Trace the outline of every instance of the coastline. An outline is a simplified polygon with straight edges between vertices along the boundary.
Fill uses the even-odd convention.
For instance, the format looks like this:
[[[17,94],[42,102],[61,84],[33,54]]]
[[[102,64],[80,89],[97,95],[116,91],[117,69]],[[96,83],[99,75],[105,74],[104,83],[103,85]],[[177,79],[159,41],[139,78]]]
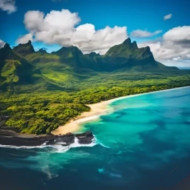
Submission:
[[[182,87],[170,89],[156,91],[148,92],[137,94],[124,96],[93,104],[87,105],[92,109],[88,112],[84,112],[64,125],[59,127],[50,134],[34,135],[36,134],[21,134],[14,131],[10,129],[0,129],[0,146],[3,147],[9,145],[7,146],[28,147],[32,147],[49,145],[51,146],[57,143],[60,144],[60,142],[63,146],[67,145],[66,146],[71,144],[75,142],[75,139],[78,139],[79,143],[82,144],[88,144],[92,142],[94,137],[92,133],[90,131],[84,132],[80,131],[81,127],[81,125],[87,122],[89,122],[93,120],[98,120],[102,114],[103,115],[108,114],[114,111],[111,106],[109,108],[109,105],[113,102],[123,99],[131,98],[132,97],[139,96],[161,92],[178,90],[184,88],[190,88],[190,86],[185,86],[187,87]]]
[[[86,112],[83,112],[82,114],[71,120],[69,122],[62,126],[60,126],[51,133],[54,135],[64,135],[68,133],[74,133],[79,131],[80,127],[81,124],[87,122],[91,121],[96,120],[102,115],[107,113],[111,111],[108,109],[108,105],[116,99],[117,98],[105,101],[103,101],[98,103],[86,105],[90,107],[90,111]]]
[[[92,132],[88,131],[83,133],[77,134],[72,134],[70,133],[65,135],[59,136],[52,135],[48,134],[49,135],[30,136],[26,136],[20,135],[10,130],[4,130],[0,129],[0,147],[19,148],[37,148],[35,147],[42,148],[46,146],[51,146],[51,147],[55,145],[60,145],[64,147],[66,146],[70,146],[72,144],[76,142],[84,146],[93,143],[94,136],[93,136]]]
[[[64,125],[58,127],[58,128],[51,132],[52,135],[64,135],[70,133],[75,133],[79,131],[80,129],[80,125],[90,121],[97,120],[100,116],[108,113],[112,110],[108,109],[108,107],[109,104],[115,101],[132,97],[148,94],[153,94],[153,93],[169,91],[178,89],[183,88],[187,88],[190,86],[186,86],[184,87],[180,87],[168,89],[156,91],[148,92],[137,94],[129,95],[115,98],[97,103],[87,105],[90,107],[90,111],[86,112],[83,112],[82,114],[71,120],[67,123]]]

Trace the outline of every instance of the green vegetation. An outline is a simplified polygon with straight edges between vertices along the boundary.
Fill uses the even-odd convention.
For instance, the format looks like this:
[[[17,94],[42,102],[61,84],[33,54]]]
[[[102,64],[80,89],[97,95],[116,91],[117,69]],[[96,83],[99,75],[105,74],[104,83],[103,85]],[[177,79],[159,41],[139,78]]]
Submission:
[[[34,133],[39,134],[44,133],[48,133],[52,130],[65,123],[70,119],[75,117],[81,113],[85,111],[89,111],[89,107],[85,105],[94,103],[113,98],[127,95],[159,90],[181,86],[190,85],[190,75],[184,76],[169,77],[165,79],[138,80],[134,81],[116,81],[119,83],[114,85],[114,81],[111,80],[106,83],[102,82],[101,85],[98,84],[94,81],[90,80],[91,86],[93,86],[79,91],[69,92],[55,91],[35,93],[22,94],[10,94],[10,95],[2,93],[0,95],[0,106],[1,121],[0,125],[6,128],[14,129],[19,132],[26,133]]]
[[[129,39],[122,44],[111,48],[104,57],[94,53],[87,55],[83,55],[81,51],[75,47],[63,48],[57,52],[49,54],[42,50],[34,52],[31,42],[18,46],[12,50],[7,44],[0,51],[0,128],[13,129],[22,133],[34,133],[36,134],[49,133],[60,125],[64,124],[69,120],[90,109],[87,104],[95,103],[113,98],[127,95],[171,88],[190,85],[190,73],[187,71],[181,71],[176,68],[167,67],[155,61],[149,49],[150,48],[138,48],[135,43],[131,43]]]
[[[19,78],[16,72],[16,66],[21,64],[20,63],[20,62],[16,60],[6,60],[5,64],[2,69],[1,76],[2,77],[6,78],[5,79],[5,81],[3,82],[8,83],[14,83],[18,82]]]
[[[52,93],[36,94],[27,95],[29,94],[12,95],[9,97],[2,95],[0,96],[1,98],[0,102],[1,106],[0,110],[1,114],[5,116],[9,116],[8,120],[4,121],[1,125],[8,126],[14,129],[19,132],[26,133],[37,133],[35,134],[47,133],[68,121],[69,119],[74,117],[80,114],[81,112],[90,110],[85,104],[75,103],[73,98],[69,96],[69,94],[63,92],[59,92],[54,94]]]

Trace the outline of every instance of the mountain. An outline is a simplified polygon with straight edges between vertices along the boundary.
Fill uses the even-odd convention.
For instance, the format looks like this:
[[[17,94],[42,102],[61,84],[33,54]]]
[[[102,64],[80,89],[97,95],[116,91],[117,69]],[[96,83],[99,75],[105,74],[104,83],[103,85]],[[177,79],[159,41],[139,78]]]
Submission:
[[[179,74],[183,74],[183,72],[174,67],[167,67],[155,60],[149,47],[139,48],[135,42],[131,42],[130,37],[122,43],[114,46],[109,49],[105,55],[97,54],[93,52],[89,54],[83,54],[78,48],[73,46],[69,47],[63,47],[56,52],[48,53],[43,49],[35,52],[30,40],[27,44],[20,44],[12,49],[7,43],[0,51],[0,84],[5,90],[14,84],[14,88],[18,91],[24,92],[25,90],[29,91],[36,90],[72,90],[82,88],[100,83],[104,80],[108,81],[113,80],[115,82],[119,80],[130,80],[144,79],[152,77],[154,78]]]
[[[29,39],[28,43],[24,44],[19,44],[18,46],[14,47],[13,51],[14,49],[14,53],[15,52],[21,56],[26,56],[27,55],[35,52],[31,42]]]
[[[152,53],[151,52],[149,47],[138,48],[136,42],[131,42],[130,38],[127,38],[123,43],[112,47],[107,51],[106,56],[115,57],[120,57],[128,59],[141,60],[146,59],[152,61],[154,61],[154,58]]]
[[[4,47],[0,49],[0,85],[2,88],[8,85],[11,86],[18,84],[29,84],[27,83],[31,82],[31,75],[32,65],[25,60],[12,50],[8,44],[4,44],[6,45]]]
[[[19,57],[19,56],[15,54],[13,50],[10,48],[9,44],[6,43],[3,48],[0,49],[0,67],[4,66],[3,65],[4,60],[9,59],[18,59]]]
[[[179,70],[176,68],[167,67],[160,63],[155,60],[153,55],[149,47],[138,48],[136,42],[131,42],[130,38],[128,38],[123,43],[114,46],[109,49],[106,54],[102,56],[98,54],[94,53],[92,53],[85,55],[80,59],[83,67],[92,69],[98,71],[115,71],[120,69],[141,71],[146,70],[152,72],[175,71]]]
[[[81,63],[83,59],[84,55],[83,54],[77,47],[72,46],[70,47],[63,47],[59,50],[56,52],[53,53],[59,56],[60,56],[60,60],[63,62],[67,63],[78,68],[79,67],[81,67]]]
[[[97,71],[112,71],[123,68],[128,68],[128,69],[138,65],[139,66],[143,64],[143,66],[148,65],[153,65],[155,68],[158,63],[154,60],[154,58],[149,47],[142,48],[138,48],[136,42],[131,42],[130,38],[126,39],[122,44],[114,46],[108,50],[108,52],[103,56],[100,55],[93,52],[93,53],[88,54],[84,55],[77,47],[64,47],[59,50],[59,51],[53,53],[60,56],[62,62],[68,63],[69,65],[77,68],[77,70],[86,69],[91,69]]]
[[[110,57],[113,59],[118,60],[119,63],[121,59],[122,60],[127,64],[131,66],[143,64],[143,66],[148,65],[156,66],[158,64],[155,60],[151,51],[149,47],[138,48],[136,42],[131,42],[130,38],[128,38],[121,44],[114,46],[111,48],[110,48],[106,54],[106,56]]]

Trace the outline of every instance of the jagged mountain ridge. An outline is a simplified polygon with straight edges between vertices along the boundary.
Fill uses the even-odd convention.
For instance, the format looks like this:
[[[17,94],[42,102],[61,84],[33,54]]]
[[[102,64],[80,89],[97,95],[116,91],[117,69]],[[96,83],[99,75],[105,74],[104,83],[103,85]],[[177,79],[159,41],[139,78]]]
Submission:
[[[105,55],[100,55],[95,53],[85,54],[82,53],[81,50],[76,47],[73,46],[69,47],[63,47],[59,50],[55,52],[51,53],[52,54],[57,55],[60,57],[60,61],[69,64],[70,66],[77,67],[77,69],[83,68],[94,69],[92,70],[103,71],[111,71],[125,67],[130,68],[134,66],[142,64],[147,65],[152,65],[156,66],[157,64],[149,47],[142,48],[138,48],[136,42],[131,42],[130,38],[128,38],[121,44],[111,47]],[[26,56],[30,54],[39,53],[48,54],[47,52],[40,50],[37,52],[35,52],[33,47],[31,43],[31,41],[27,42],[29,43],[24,44],[20,44],[17,46],[13,48],[13,51],[19,55],[25,57],[27,60]]]
[[[106,77],[111,77],[113,72],[122,73],[122,75],[127,75],[128,73],[146,71],[150,73],[177,72],[182,72],[175,68],[167,67],[156,61],[149,47],[142,48],[138,48],[136,42],[133,42],[128,38],[121,44],[111,47],[105,55],[100,55],[93,52],[89,54],[83,54],[79,48],[73,46],[69,47],[63,47],[59,50],[55,52],[49,53],[42,49],[35,51],[30,40],[27,44],[20,44],[12,49],[7,43],[0,51],[0,86],[7,87],[14,84],[18,86],[24,83],[36,86],[35,88],[42,88],[46,89],[50,87],[54,89],[63,88],[71,88],[75,84],[88,79],[93,76],[103,75],[101,74],[107,73]]]
[[[122,44],[116,45],[112,47],[107,51],[106,56],[117,57],[129,58],[134,59],[140,60],[145,59],[152,59],[153,62],[154,60],[154,58],[152,52],[151,52],[149,47],[138,48],[138,47],[135,41],[133,42],[131,42],[130,38],[127,38]]]
[[[142,48],[138,48],[136,42],[131,42],[130,38],[128,38],[121,44],[111,47],[105,55],[100,55],[93,52],[89,54],[85,54],[85,55],[76,47],[61,48],[59,51],[53,53],[60,56],[63,62],[67,62],[71,65],[75,66],[79,68],[86,68],[95,70],[100,71],[112,71],[123,68],[128,68],[128,69],[138,65],[139,66],[144,66],[146,65],[156,67],[161,64],[157,62],[156,62],[151,51],[149,47]]]

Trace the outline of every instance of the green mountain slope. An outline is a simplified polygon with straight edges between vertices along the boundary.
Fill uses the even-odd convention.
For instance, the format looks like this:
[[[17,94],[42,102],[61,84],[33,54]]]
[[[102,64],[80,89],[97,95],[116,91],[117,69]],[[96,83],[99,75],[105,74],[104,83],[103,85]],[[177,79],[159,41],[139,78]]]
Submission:
[[[117,57],[121,57],[129,59],[137,59],[135,60],[149,59],[153,61],[154,61],[154,59],[149,47],[139,48],[137,46],[136,42],[131,42],[130,38],[128,38],[121,44],[111,47],[106,54],[106,56]]]
[[[114,46],[108,50],[108,52],[104,56],[94,53],[84,55],[77,47],[64,47],[56,52],[48,53],[42,49],[37,52],[36,53],[30,41],[25,44],[20,44],[12,50],[10,47],[6,46],[0,50],[1,64],[1,82],[0,84],[5,90],[10,88],[10,84],[14,84],[14,90],[17,92],[29,92],[35,90],[39,91],[54,90],[66,90],[70,91],[74,90],[78,90],[94,86],[102,83],[102,77],[108,83],[114,83],[121,78],[124,80],[135,80],[139,78],[138,74],[144,79],[151,76],[154,78],[161,78],[167,76],[180,75],[185,73],[176,68],[167,67],[156,61],[155,60],[149,48],[150,47],[138,48],[136,42],[132,42],[129,38],[122,43],[122,44]]]
[[[102,77],[107,83],[115,83],[121,79],[126,80],[135,80],[139,78],[139,76],[144,79],[149,78],[147,76],[160,79],[168,76],[183,75],[186,73],[174,67],[167,67],[156,61],[155,60],[151,52],[149,47],[142,48],[138,48],[136,42],[132,42],[129,38],[122,43],[122,44],[114,46],[108,50],[106,54],[102,56],[96,53],[92,53],[84,55],[77,47],[64,47],[56,52],[48,53],[42,49],[36,52],[35,51],[30,41],[25,44],[20,44],[12,49],[6,44],[4,48],[0,49],[0,69],[1,74],[0,83],[4,90],[9,89],[14,83],[14,91],[19,92],[41,91],[52,90],[65,90],[67,91],[78,90],[94,86],[102,83]]]
[[[23,58],[21,57],[12,50],[8,44],[5,44],[4,48],[0,49],[0,85],[4,90],[4,87],[8,86],[9,87],[14,88],[14,85],[21,85],[28,84],[32,82],[32,68],[33,66],[27,61]]]

